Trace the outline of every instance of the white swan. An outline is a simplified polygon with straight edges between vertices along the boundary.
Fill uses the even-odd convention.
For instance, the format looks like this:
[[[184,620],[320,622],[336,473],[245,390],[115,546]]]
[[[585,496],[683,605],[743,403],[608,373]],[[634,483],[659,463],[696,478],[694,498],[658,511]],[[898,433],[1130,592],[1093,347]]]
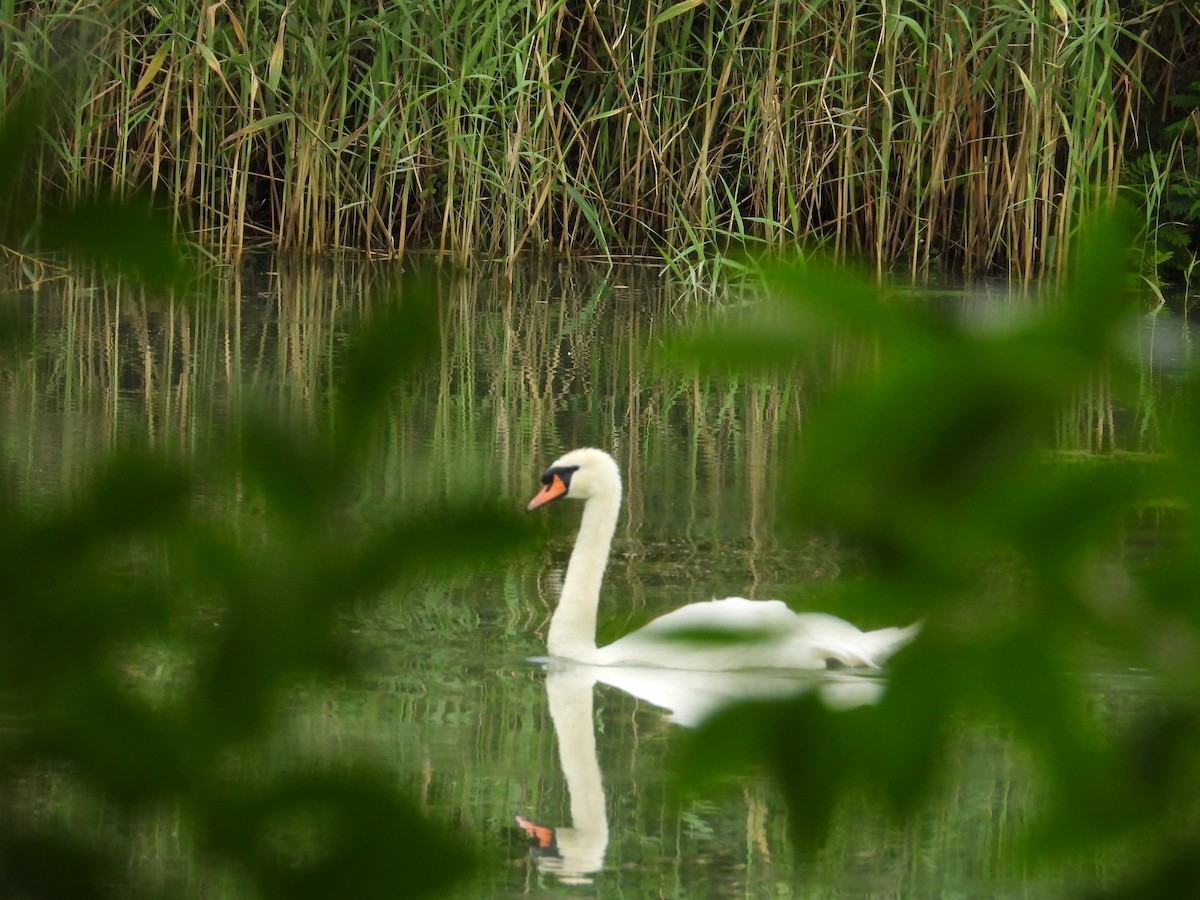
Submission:
[[[606,646],[597,648],[595,637],[600,590],[621,503],[621,477],[615,460],[602,450],[587,448],[570,451],[552,464],[542,475],[543,489],[527,504],[530,511],[562,497],[585,501],[582,520],[564,580],[560,599],[550,623],[546,649],[551,656],[599,666],[633,665],[707,671],[765,668],[813,669],[851,667],[877,668],[914,637],[920,625],[865,632],[835,616],[818,613],[795,614],[782,601],[755,601],[737,597],[690,604],[659,617],[642,628]]]

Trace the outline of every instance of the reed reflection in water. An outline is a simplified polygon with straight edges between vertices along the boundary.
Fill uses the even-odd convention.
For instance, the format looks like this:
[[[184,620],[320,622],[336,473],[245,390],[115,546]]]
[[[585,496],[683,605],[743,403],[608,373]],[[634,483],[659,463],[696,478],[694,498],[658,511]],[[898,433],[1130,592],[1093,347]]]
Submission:
[[[834,897],[898,888],[969,891],[983,883],[1025,887],[1025,871],[1012,867],[1010,841],[1032,804],[1023,765],[999,734],[980,728],[959,736],[960,770],[950,774],[943,804],[906,829],[892,826],[865,801],[848,806],[826,849],[805,855],[792,848],[786,814],[772,786],[751,777],[717,799],[678,798],[670,785],[670,754],[677,725],[704,713],[625,682],[628,671],[546,679],[523,662],[540,653],[572,535],[549,533],[544,552],[498,570],[466,572],[415,591],[387,592],[344,624],[359,637],[365,677],[327,688],[297,687],[290,710],[295,755],[354,744],[391,762],[431,816],[461,827],[486,865],[461,895],[535,893],[552,867],[529,864],[515,815],[571,825],[582,849],[557,875],[591,879],[602,893],[771,895],[815,885]],[[716,314],[691,305],[652,270],[563,264],[454,277],[425,274],[440,295],[440,347],[420,374],[396,388],[348,515],[369,520],[388,506],[475,495],[500,496],[522,507],[544,462],[572,445],[599,444],[615,453],[630,484],[601,608],[601,644],[682,603],[735,594],[786,599],[802,609],[811,591],[854,572],[854,557],[827,537],[779,538],[773,507],[783,461],[821,388],[876,365],[873,347],[847,340],[787,377],[730,379],[656,367],[655,350],[677,326]],[[24,330],[22,351],[0,363],[0,474],[25,502],[66,491],[110,449],[148,445],[200,458],[250,405],[299,428],[325,427],[349,328],[405,292],[392,266],[279,261],[221,283],[213,297],[184,301],[153,297],[102,278],[64,277],[5,300]],[[1097,421],[1111,447],[1144,450],[1144,437],[1098,388],[1051,439],[1054,450],[1094,451]],[[178,848],[147,833],[142,865],[170,870],[180,865]],[[247,538],[254,535],[254,506],[221,498]],[[184,674],[168,665],[138,676],[169,681]],[[1138,703],[1126,684],[1105,702]],[[576,721],[555,735],[563,708]],[[566,860],[567,833],[558,832],[559,852]]]

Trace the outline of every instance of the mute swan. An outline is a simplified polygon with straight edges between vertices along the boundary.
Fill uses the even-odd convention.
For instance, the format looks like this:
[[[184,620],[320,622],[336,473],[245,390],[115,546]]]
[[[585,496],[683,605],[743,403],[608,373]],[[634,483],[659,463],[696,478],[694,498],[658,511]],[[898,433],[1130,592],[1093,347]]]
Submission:
[[[755,601],[737,597],[689,604],[653,620],[644,627],[603,647],[597,647],[595,637],[600,590],[620,507],[622,484],[616,460],[600,449],[588,448],[573,450],[555,461],[542,475],[542,490],[527,504],[530,511],[563,497],[585,501],[582,519],[557,606],[550,623],[547,639],[548,655],[590,665],[635,665],[705,671],[768,668],[811,669],[851,667],[877,668],[914,637],[920,625],[865,632],[835,616],[819,613],[794,614],[783,601]]]

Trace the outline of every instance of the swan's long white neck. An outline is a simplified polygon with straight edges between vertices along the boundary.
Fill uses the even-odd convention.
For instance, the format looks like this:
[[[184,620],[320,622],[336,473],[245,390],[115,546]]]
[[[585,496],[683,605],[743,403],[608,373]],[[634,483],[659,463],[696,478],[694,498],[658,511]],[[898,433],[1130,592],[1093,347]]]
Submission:
[[[579,531],[569,562],[560,599],[550,623],[547,639],[547,651],[551,655],[588,663],[597,661],[597,647],[595,638],[600,591],[621,504],[621,487],[619,479],[614,479],[586,500]]]

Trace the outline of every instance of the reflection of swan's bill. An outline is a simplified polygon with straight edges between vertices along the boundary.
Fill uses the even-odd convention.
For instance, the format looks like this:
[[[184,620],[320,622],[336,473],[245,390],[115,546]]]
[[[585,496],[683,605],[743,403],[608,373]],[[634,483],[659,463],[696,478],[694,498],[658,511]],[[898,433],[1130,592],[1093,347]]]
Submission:
[[[514,820],[527,835],[529,849],[540,871],[555,875],[563,884],[592,884],[592,876],[603,868],[604,847],[599,848],[598,855],[593,847],[578,853],[579,840],[569,841],[566,849],[560,848],[558,839],[559,829],[539,825],[518,814]],[[569,835],[578,834],[580,829],[564,829]]]
[[[515,819],[519,827],[526,832],[529,840],[529,845],[532,850],[542,852],[552,856],[559,856],[554,829],[549,827],[539,825],[518,814]]]
[[[621,504],[622,484],[617,464],[610,455],[598,449],[586,448],[569,452],[551,465],[542,476],[543,490],[528,504],[531,510],[564,497],[584,501],[583,516],[546,639],[549,655],[585,664],[605,666],[627,665],[701,671],[780,669],[877,668],[916,635],[918,625],[865,632],[840,618],[822,613],[794,613],[783,601],[730,598],[690,604],[665,614],[605,647],[597,647],[595,637],[600,591]]]

